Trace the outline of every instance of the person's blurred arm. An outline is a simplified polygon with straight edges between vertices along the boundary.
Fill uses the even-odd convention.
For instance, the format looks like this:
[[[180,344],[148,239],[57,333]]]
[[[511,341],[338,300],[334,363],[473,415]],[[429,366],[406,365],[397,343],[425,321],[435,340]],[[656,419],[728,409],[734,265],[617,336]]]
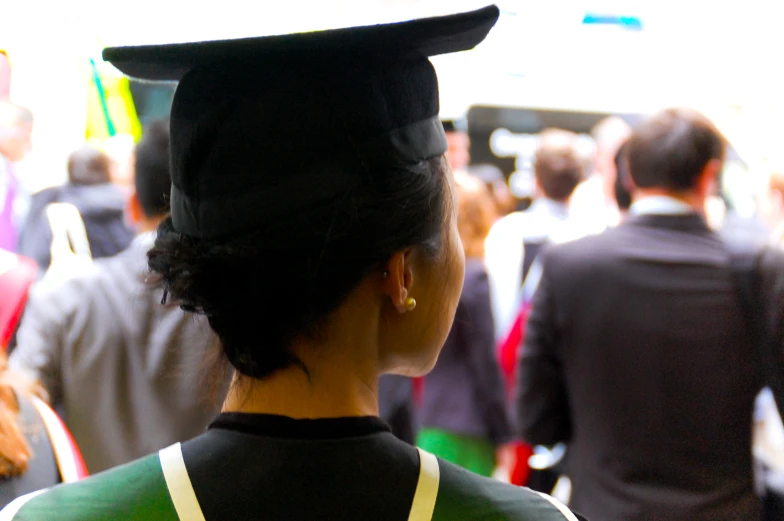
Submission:
[[[550,270],[546,258],[543,261],[543,274],[533,301],[525,332],[524,346],[519,360],[518,371],[516,411],[518,432],[527,443],[534,445],[552,445],[559,442],[568,441],[571,436],[571,423],[568,398],[561,361],[558,356],[558,334],[555,318],[555,305]]]
[[[61,402],[61,360],[62,346],[69,314],[66,309],[61,295],[63,287],[56,291],[33,287],[16,337],[17,345],[10,357],[9,367],[40,383],[48,393],[50,404],[55,405]]]

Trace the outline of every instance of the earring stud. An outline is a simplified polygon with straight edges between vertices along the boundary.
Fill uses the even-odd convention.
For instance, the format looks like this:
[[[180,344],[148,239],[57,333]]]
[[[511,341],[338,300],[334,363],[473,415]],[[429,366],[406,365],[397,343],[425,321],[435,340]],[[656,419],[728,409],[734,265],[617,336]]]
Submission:
[[[417,303],[415,299],[411,297],[408,297],[404,302],[404,306],[407,311],[411,311],[415,309]]]
[[[389,271],[385,270],[384,270],[382,274],[383,279],[388,279],[389,275]]]

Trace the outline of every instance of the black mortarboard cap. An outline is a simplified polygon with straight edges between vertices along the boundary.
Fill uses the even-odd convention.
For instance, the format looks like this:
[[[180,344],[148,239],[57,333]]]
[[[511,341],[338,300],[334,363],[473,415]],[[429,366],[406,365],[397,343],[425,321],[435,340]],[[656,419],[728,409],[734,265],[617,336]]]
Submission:
[[[179,81],[171,111],[172,198],[171,211],[174,229],[187,235],[206,238],[224,237],[270,223],[349,188],[357,182],[358,170],[372,174],[384,160],[413,163],[443,154],[447,147],[439,112],[437,77],[428,57],[473,48],[485,38],[500,14],[494,5],[472,12],[400,23],[277,36],[220,41],[104,49],[104,58],[130,77],[153,81]]]

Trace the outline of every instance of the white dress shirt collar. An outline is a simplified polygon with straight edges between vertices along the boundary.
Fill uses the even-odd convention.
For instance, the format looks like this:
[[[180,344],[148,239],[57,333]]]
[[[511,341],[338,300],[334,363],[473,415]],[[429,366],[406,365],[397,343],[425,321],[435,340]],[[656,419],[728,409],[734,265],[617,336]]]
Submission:
[[[661,195],[659,196],[649,196],[634,202],[631,206],[629,212],[632,215],[687,215],[697,213],[693,207],[685,202],[669,196]]]

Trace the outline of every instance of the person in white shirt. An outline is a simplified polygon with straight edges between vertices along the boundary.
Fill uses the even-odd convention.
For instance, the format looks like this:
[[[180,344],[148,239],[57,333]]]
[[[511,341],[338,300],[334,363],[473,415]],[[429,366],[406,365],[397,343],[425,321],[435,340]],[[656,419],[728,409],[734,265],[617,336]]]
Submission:
[[[575,191],[571,204],[573,216],[594,233],[599,233],[608,227],[617,225],[622,218],[615,197],[615,183],[617,176],[615,157],[622,144],[627,140],[631,133],[631,127],[619,117],[611,116],[600,121],[591,131],[591,135],[595,143],[595,149],[593,161],[593,171],[588,178],[579,185]]]
[[[577,134],[559,129],[547,129],[541,133],[539,144],[534,157],[534,171],[536,186],[534,201],[529,209],[509,214],[495,223],[486,241],[486,263],[491,286],[491,292],[497,339],[505,338],[519,310],[521,289],[526,275],[531,267],[539,249],[547,242],[556,238],[558,243],[568,235],[580,235],[578,224],[570,220],[569,199],[583,176],[583,167],[577,149]]]

